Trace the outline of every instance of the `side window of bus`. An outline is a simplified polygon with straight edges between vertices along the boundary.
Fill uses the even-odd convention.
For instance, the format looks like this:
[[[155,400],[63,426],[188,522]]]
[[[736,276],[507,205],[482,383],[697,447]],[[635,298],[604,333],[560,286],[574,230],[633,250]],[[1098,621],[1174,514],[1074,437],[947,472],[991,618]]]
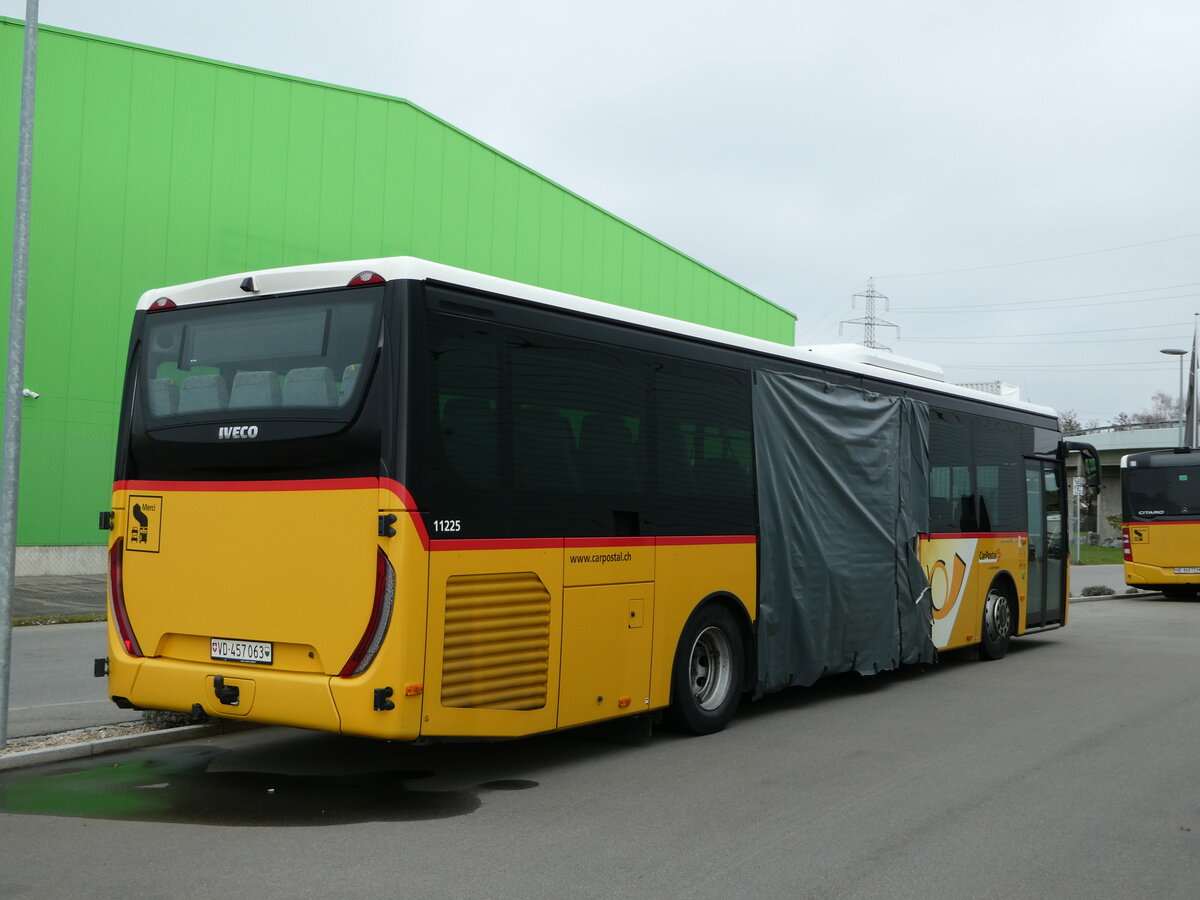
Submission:
[[[652,487],[656,495],[663,530],[686,533],[740,533],[754,528],[753,469],[749,380],[745,372],[666,361],[656,368],[654,383],[657,415]]]
[[[446,493],[445,501],[452,503],[473,492],[495,493],[503,487],[499,419],[500,364],[497,343],[455,320],[431,319],[432,381],[431,403],[433,447],[429,462],[430,474],[440,493]]]
[[[542,493],[570,493],[591,498],[578,509],[583,517],[611,523],[614,510],[641,512],[648,467],[645,425],[649,412],[649,364],[638,355],[617,347],[516,331],[507,339],[513,398],[513,443],[515,483],[520,490]]]
[[[930,533],[952,533],[973,532],[979,530],[976,503],[969,464],[971,449],[970,432],[963,417],[951,412],[933,409],[930,418],[929,454],[930,460]]]
[[[1025,446],[1023,435],[1027,431],[1015,423],[970,416],[972,430],[976,487],[978,494],[978,506],[979,530],[997,532],[1019,532],[1024,530],[1026,496],[1022,458],[1032,450],[1032,444]]]

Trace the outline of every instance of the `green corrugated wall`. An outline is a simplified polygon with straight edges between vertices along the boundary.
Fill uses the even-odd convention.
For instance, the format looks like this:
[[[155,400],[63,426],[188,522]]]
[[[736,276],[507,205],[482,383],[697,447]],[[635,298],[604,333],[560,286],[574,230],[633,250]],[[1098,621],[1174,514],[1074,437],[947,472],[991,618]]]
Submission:
[[[134,302],[148,288],[250,269],[387,255],[410,255],[791,344],[795,316],[404,101],[45,27],[39,42],[25,385],[42,395],[24,402],[19,545],[101,544],[95,513],[108,505],[121,374]],[[3,347],[7,333],[23,23],[0,18],[0,261]]]

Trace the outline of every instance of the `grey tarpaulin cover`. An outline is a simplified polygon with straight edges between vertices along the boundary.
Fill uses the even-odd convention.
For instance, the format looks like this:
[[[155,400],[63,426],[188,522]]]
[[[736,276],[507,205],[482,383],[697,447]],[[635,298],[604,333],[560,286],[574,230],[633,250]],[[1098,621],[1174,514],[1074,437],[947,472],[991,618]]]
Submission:
[[[914,539],[928,518],[928,407],[920,402],[786,374],[761,371],[756,374],[753,397],[760,541],[758,694],[814,682],[824,675],[851,670],[867,674],[937,658],[931,634],[932,612],[928,582],[914,551]]]

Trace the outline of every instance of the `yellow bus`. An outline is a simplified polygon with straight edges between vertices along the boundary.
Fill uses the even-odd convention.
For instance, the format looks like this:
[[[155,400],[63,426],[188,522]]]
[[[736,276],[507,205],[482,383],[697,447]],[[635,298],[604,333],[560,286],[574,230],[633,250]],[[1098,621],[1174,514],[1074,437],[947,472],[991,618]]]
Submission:
[[[1121,461],[1121,475],[1125,580],[1128,585],[1161,592],[1170,598],[1192,598],[1200,594],[1200,450],[1183,448],[1125,455]]]
[[[741,700],[844,671],[870,674],[936,658],[938,650],[978,645],[986,658],[1002,656],[1012,636],[1066,624],[1067,577],[1062,532],[1065,453],[1053,411],[949,385],[933,367],[859,347],[791,348],[407,257],[260,271],[149,291],[139,301],[132,332],[110,511],[108,691],[121,707],[164,709],[398,740],[529,735],[625,716],[651,714],[688,733],[724,728]]]

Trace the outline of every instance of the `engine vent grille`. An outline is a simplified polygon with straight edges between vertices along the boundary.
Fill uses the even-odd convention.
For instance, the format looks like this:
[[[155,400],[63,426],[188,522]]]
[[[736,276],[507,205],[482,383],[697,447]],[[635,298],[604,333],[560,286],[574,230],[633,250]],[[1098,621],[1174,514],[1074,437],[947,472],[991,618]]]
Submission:
[[[519,710],[543,709],[547,699],[550,643],[550,594],[535,573],[508,573],[500,574],[455,576],[447,581],[441,700],[444,707]]]

